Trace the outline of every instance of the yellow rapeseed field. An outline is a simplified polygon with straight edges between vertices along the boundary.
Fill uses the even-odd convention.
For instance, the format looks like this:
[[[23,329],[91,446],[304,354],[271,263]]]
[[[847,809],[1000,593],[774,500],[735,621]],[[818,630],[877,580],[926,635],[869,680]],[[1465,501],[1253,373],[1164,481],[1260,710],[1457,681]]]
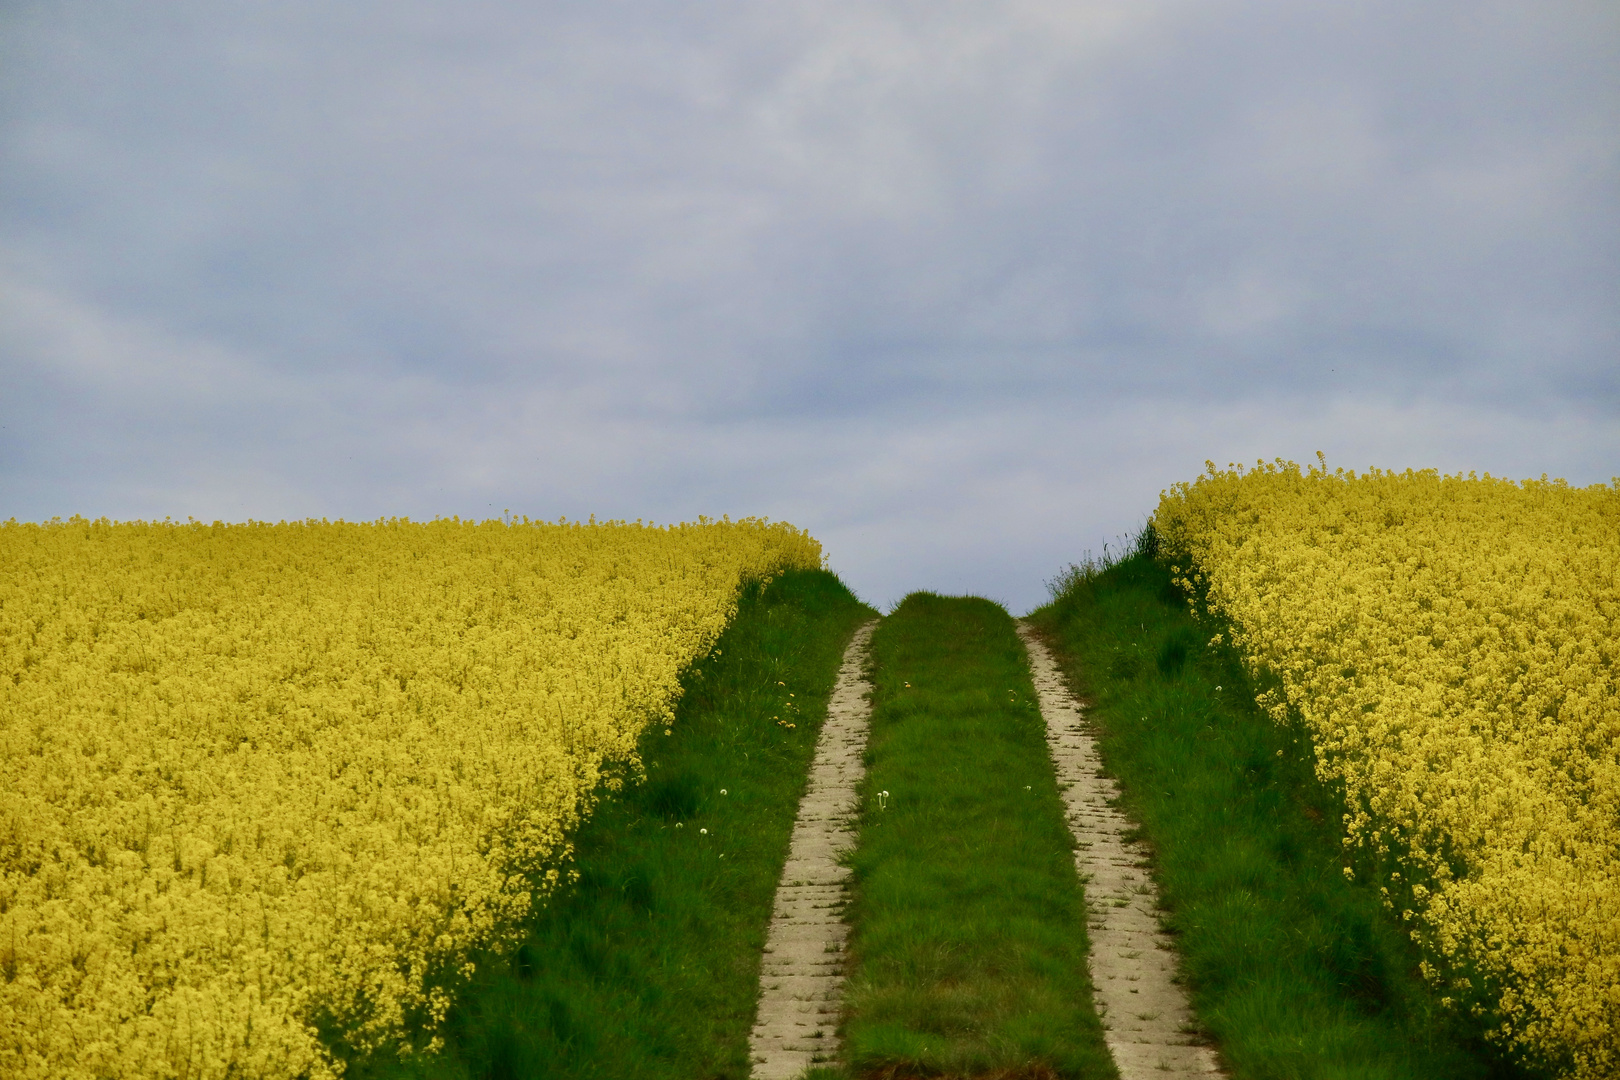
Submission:
[[[1153,522],[1185,582],[1202,588],[1263,687],[1261,701],[1280,722],[1302,722],[1313,738],[1320,777],[1344,785],[1349,807],[1346,842],[1378,853],[1386,896],[1426,947],[1426,971],[1456,1001],[1491,1016],[1495,1038],[1529,1056],[1588,1080],[1620,1075],[1620,484],[1578,489],[1559,481],[1509,481],[1421,472],[1357,474],[1280,462],[1251,469],[1216,470],[1164,494]]]
[[[751,520],[675,526],[408,521],[222,525],[74,520],[0,525],[0,1076],[17,1079],[329,1077],[342,1070],[321,1048],[320,1030],[342,1031],[361,1049],[399,1042],[407,1051],[431,1051],[453,987],[476,949],[498,947],[549,885],[610,761],[630,762],[645,725],[670,721],[681,668],[710,648],[734,611],[740,580],[821,562],[820,545],[794,527]]]

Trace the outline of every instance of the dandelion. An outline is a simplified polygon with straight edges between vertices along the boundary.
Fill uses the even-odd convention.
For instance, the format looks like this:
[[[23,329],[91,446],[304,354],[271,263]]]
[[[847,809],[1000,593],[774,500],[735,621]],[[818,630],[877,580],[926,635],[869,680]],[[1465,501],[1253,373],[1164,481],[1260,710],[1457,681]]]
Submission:
[[[720,795],[725,796],[728,794],[727,789],[723,788],[719,792]]]
[[[700,835],[707,835],[708,831],[706,828],[700,828]]]

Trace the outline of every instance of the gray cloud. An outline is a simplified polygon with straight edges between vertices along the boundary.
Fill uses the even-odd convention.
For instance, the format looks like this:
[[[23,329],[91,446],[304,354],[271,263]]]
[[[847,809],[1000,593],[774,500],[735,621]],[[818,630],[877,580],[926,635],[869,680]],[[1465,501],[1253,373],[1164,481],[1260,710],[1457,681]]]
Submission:
[[[225,517],[500,512],[651,517],[768,513],[812,528],[862,594],[883,603],[914,587],[986,591],[1026,608],[1062,564],[1141,522],[1162,488],[1217,462],[1327,451],[1335,462],[1610,478],[1620,445],[1620,17],[1609,4],[1365,4],[1327,10],[1282,3],[820,3],[771,4],[48,4],[13,6],[0,37],[0,514]]]

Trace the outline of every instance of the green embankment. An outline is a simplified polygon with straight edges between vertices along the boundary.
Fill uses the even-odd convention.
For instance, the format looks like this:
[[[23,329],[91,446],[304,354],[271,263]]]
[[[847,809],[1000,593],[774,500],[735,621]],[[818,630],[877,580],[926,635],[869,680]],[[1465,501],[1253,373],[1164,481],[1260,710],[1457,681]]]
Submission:
[[[873,637],[874,709],[854,871],[849,981],[846,987],[845,1059],[856,1076],[1116,1077],[1092,1003],[1082,891],[1022,643],[1006,610],[987,600],[913,594],[882,622]]]
[[[1152,559],[1150,531],[1136,553],[1114,565],[1069,574],[1053,602],[1030,616],[1055,650],[1073,685],[1089,699],[1105,765],[1122,783],[1124,804],[1152,849],[1168,927],[1177,935],[1196,1009],[1236,1080],[1398,1080],[1460,1080],[1521,1075],[1489,1054],[1464,1021],[1444,1011],[1416,971],[1418,955],[1373,888],[1347,880],[1338,824],[1343,808],[1315,777],[1310,743],[1259,711],[1246,675],[1230,648],[1208,644],[1216,629],[1198,624],[1163,566]]]
[[[704,1080],[743,1080],[749,1074],[748,1041],[757,996],[759,965],[775,889],[820,726],[843,652],[857,624],[875,616],[830,572],[789,572],[762,590],[750,590],[714,652],[688,672],[671,735],[656,726],[641,741],[648,781],[604,800],[576,836],[577,883],[561,890],[530,924],[521,947],[508,958],[486,958],[449,1018],[446,1052],[404,1064],[382,1055],[351,1069],[350,1076],[431,1077],[458,1080],[537,1080],[568,1077]]]

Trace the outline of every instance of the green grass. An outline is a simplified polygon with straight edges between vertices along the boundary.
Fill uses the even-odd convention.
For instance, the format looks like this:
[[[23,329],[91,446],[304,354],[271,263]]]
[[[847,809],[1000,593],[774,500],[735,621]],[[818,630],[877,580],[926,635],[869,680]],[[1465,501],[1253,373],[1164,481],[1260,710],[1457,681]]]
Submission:
[[[873,635],[874,709],[854,871],[850,978],[846,986],[845,1060],[857,1076],[1116,1077],[1092,1002],[1082,893],[1022,643],[1007,612],[987,600],[918,594],[906,598]]]
[[[1346,855],[1339,841],[1342,804],[1316,779],[1308,739],[1273,722],[1254,705],[1254,693],[1230,648],[1208,646],[1216,628],[1197,624],[1165,568],[1150,557],[1151,533],[1136,553],[1109,568],[1070,573],[1053,603],[1030,616],[1054,647],[1073,685],[1089,699],[1106,767],[1121,781],[1126,806],[1155,854],[1156,875],[1184,961],[1196,1009],[1236,1079],[1367,1080],[1509,1077],[1522,1075],[1487,1051],[1465,1020],[1444,1011],[1418,975],[1416,949],[1370,887],[1345,879]]]
[[[384,1055],[357,1064],[350,1076],[441,1077],[451,1080],[499,1080],[573,1077],[714,1080],[748,1077],[748,1036],[754,1018],[760,959],[778,878],[816,739],[843,651],[858,623],[875,616],[829,572],[789,572],[762,591],[751,590],[713,653],[688,671],[672,735],[655,725],[641,741],[648,781],[602,803],[576,836],[577,884],[563,890],[530,922],[521,946],[510,957],[486,957],[448,1020],[448,1046],[442,1055],[403,1063]]]

